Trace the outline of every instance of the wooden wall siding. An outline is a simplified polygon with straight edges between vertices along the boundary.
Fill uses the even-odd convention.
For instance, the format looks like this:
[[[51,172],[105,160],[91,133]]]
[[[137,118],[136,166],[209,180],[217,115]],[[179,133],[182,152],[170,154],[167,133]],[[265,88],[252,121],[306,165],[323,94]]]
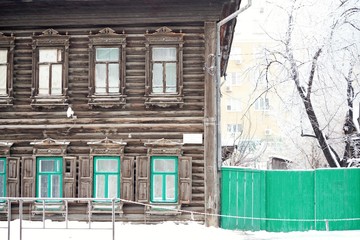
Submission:
[[[88,85],[89,57],[88,36],[89,32],[96,33],[103,28],[55,28],[63,35],[66,31],[70,37],[69,60],[69,101],[78,119],[70,119],[66,117],[66,109],[37,109],[30,106],[30,98],[32,70],[32,60],[31,37],[33,32],[37,35],[46,29],[41,28],[29,30],[3,31],[6,36],[12,32],[16,38],[15,42],[14,63],[14,106],[0,109],[0,121],[1,141],[10,141],[14,143],[11,149],[11,156],[21,157],[22,171],[22,196],[35,196],[35,165],[32,158],[33,148],[29,142],[36,140],[42,140],[48,137],[58,140],[65,140],[70,142],[67,148],[67,160],[70,165],[64,171],[68,171],[64,180],[64,185],[69,191],[65,196],[86,197],[92,197],[92,164],[89,157],[90,149],[87,142],[103,140],[107,135],[110,139],[126,141],[125,155],[134,158],[146,155],[147,149],[143,144],[149,140],[155,140],[163,138],[174,141],[182,141],[183,133],[204,133],[204,64],[205,54],[204,26],[202,22],[188,26],[165,25],[175,32],[184,32],[183,78],[184,82],[184,104],[182,108],[175,107],[167,108],[145,108],[145,40],[144,35],[147,30],[151,33],[163,25],[158,25],[150,27],[111,27],[118,33],[126,32],[127,36],[126,57],[126,88],[127,102],[124,109],[120,108],[109,109],[99,108],[90,109],[88,103]],[[192,157],[192,197],[185,209],[204,212],[204,145],[184,145],[183,150],[184,157]],[[124,219],[135,220],[144,219],[141,213],[143,208],[132,205],[126,205],[123,210],[128,215]],[[133,199],[134,189],[126,185],[126,194]],[[191,219],[187,213],[173,218],[179,219]],[[150,216],[155,221],[163,219],[160,217]],[[203,216],[196,216],[196,220],[203,220]],[[189,179],[184,178],[182,184],[186,184]],[[77,171],[79,176],[73,176]],[[187,196],[183,196],[185,201]]]

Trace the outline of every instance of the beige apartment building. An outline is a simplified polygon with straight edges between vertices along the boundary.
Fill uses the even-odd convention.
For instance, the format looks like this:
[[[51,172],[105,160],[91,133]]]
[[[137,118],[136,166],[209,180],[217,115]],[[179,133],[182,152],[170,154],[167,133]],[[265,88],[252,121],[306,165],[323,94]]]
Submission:
[[[229,159],[225,164],[259,168],[268,168],[270,158],[276,156],[282,156],[284,145],[279,117],[279,111],[281,111],[281,105],[275,93],[270,91],[266,91],[263,68],[259,63],[261,59],[263,49],[271,43],[268,39],[264,31],[260,26],[262,21],[266,21],[266,8],[265,3],[257,2],[248,10],[247,14],[253,16],[261,16],[251,22],[247,27],[246,31],[235,31],[235,33],[227,70],[227,75],[222,79],[221,94],[221,137],[223,149],[232,149],[234,145],[237,150],[230,163]]]

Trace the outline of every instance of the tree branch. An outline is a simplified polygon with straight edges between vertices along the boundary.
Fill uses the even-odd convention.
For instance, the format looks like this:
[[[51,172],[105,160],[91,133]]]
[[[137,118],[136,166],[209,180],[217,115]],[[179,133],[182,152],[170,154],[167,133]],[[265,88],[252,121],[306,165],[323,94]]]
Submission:
[[[322,51],[322,48],[321,48],[317,50],[312,60],[312,64],[309,79],[307,91],[307,95],[306,98],[309,99],[312,91],[313,81],[317,64],[317,61]]]

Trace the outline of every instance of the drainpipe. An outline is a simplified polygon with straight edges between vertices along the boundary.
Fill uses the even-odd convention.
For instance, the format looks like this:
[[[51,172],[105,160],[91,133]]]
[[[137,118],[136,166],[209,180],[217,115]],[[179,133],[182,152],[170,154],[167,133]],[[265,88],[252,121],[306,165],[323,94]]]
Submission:
[[[235,18],[241,13],[249,8],[252,4],[252,0],[248,0],[247,4],[227,17],[217,23],[216,36],[216,82],[216,122],[217,138],[216,136],[217,146],[218,170],[220,170],[221,166],[221,140],[220,111],[220,97],[221,69],[221,59],[220,38],[220,30],[223,25]]]

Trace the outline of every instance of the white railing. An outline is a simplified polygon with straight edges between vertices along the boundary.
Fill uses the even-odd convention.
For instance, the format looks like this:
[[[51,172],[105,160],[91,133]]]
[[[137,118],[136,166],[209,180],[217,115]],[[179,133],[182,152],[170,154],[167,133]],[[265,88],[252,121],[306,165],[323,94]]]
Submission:
[[[23,229],[39,229],[37,228],[27,228],[23,227],[23,223],[24,215],[23,207],[24,203],[28,203],[35,204],[38,208],[32,211],[38,214],[42,214],[42,229],[46,229],[45,221],[47,213],[61,213],[64,217],[65,227],[59,229],[69,229],[69,212],[68,203],[75,202],[87,202],[87,217],[88,229],[100,229],[98,228],[92,228],[91,222],[92,210],[93,206],[97,204],[104,203],[111,204],[109,208],[111,211],[111,227],[107,228],[100,228],[103,230],[112,230],[112,240],[115,240],[115,212],[116,204],[120,203],[122,200],[118,198],[111,198],[113,199],[105,198],[0,198],[0,203],[3,207],[0,211],[3,213],[7,214],[7,227],[0,227],[1,228],[7,228],[7,232],[8,240],[10,240],[11,230],[12,208],[12,204],[17,203],[19,207],[19,231],[19,240],[22,240],[23,234]],[[56,204],[62,207],[60,209],[56,210],[49,208],[49,205],[54,205]],[[103,214],[109,214],[109,211],[104,211]],[[70,228],[73,229],[85,229],[83,228]]]

